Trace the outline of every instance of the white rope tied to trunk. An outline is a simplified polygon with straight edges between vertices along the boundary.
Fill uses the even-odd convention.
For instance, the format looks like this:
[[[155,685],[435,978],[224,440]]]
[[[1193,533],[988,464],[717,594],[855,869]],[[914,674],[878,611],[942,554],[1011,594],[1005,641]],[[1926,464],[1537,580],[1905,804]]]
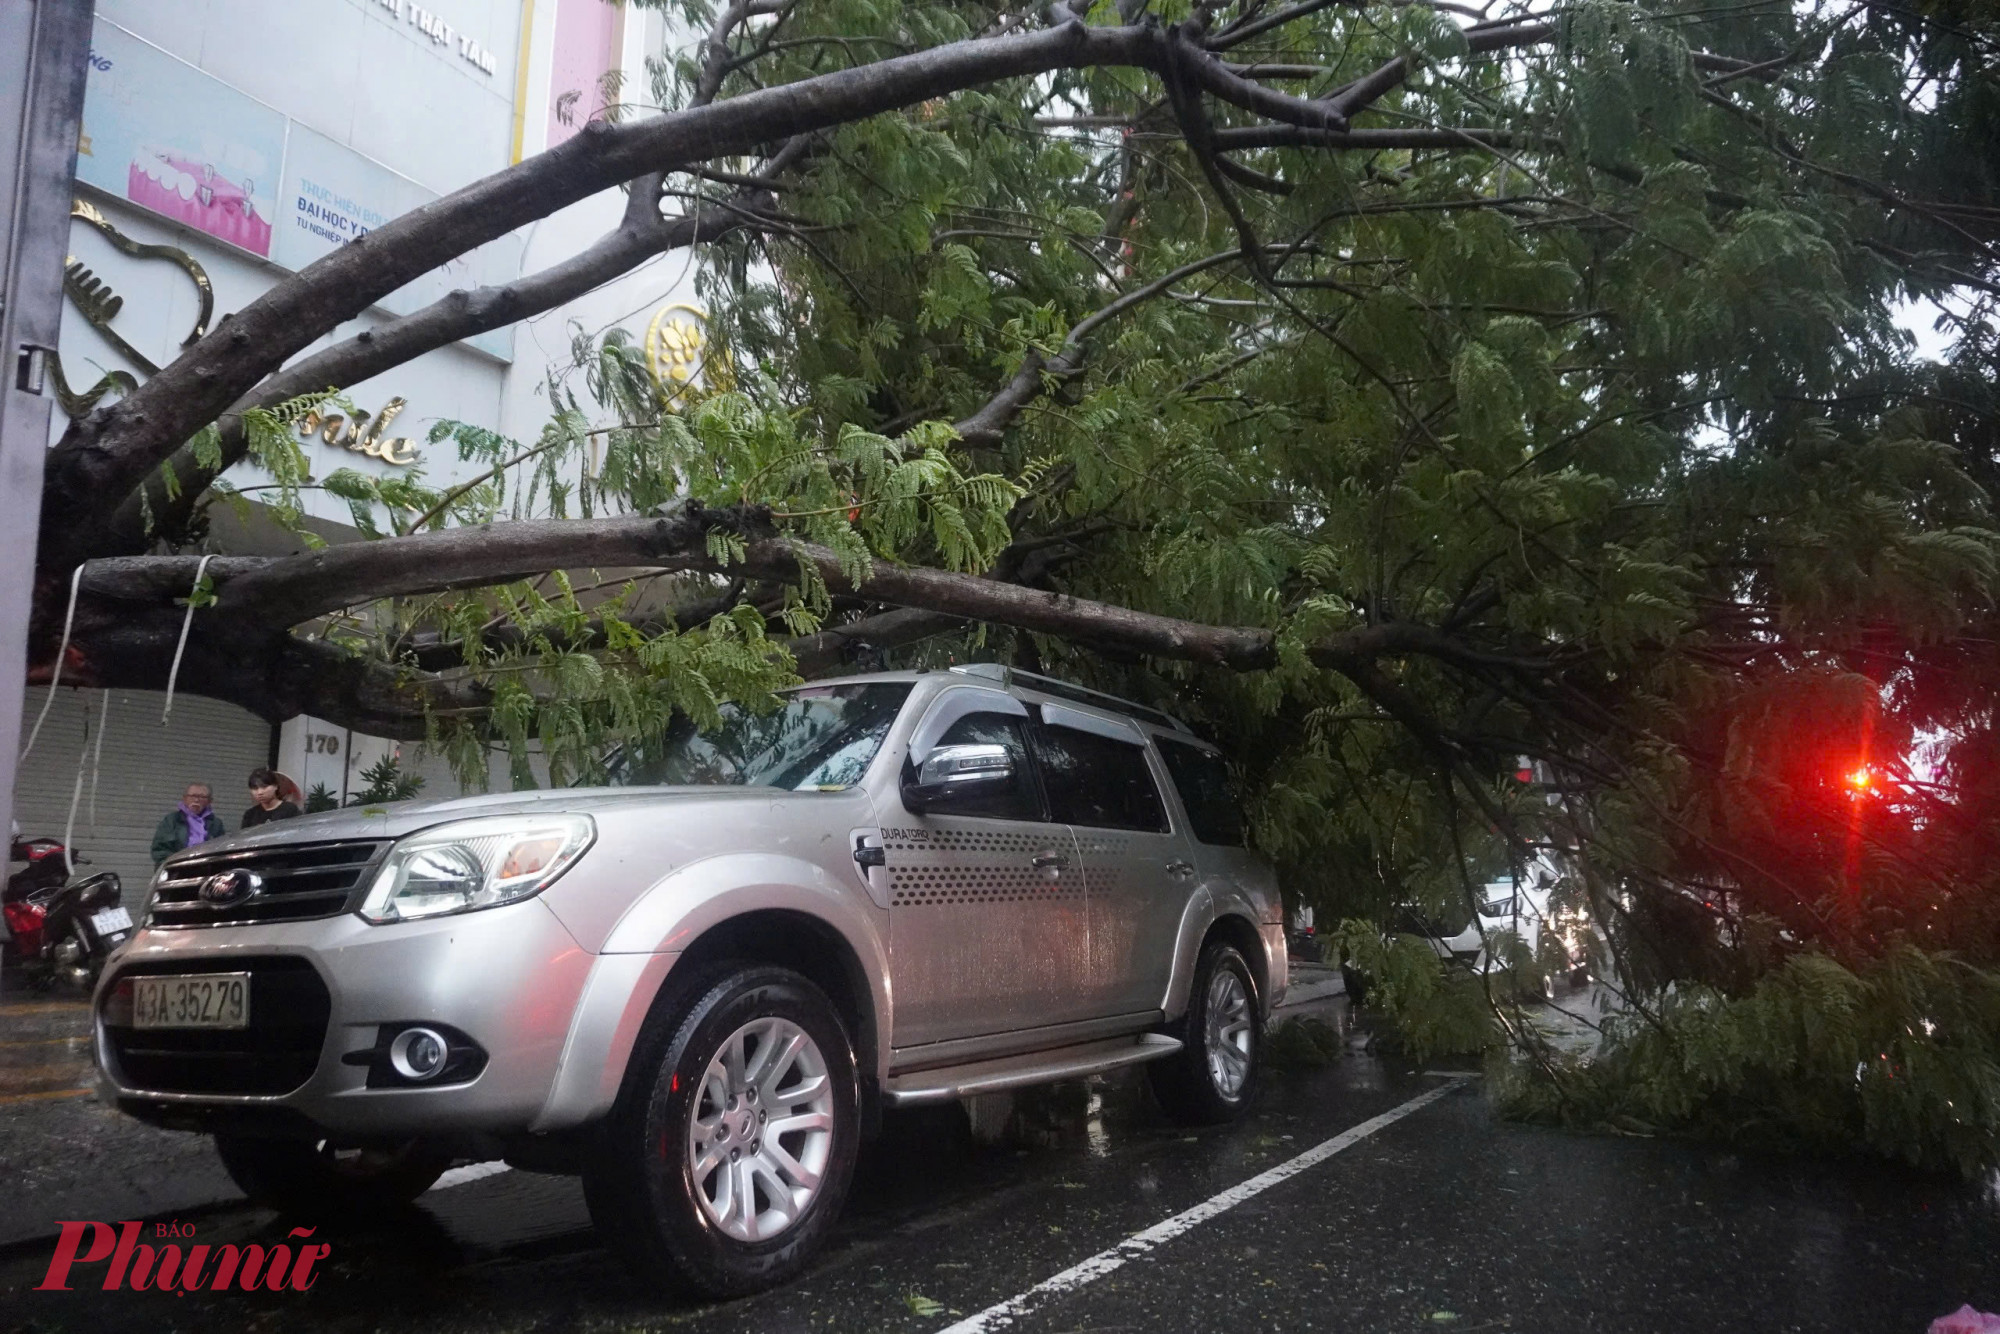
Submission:
[[[68,603],[61,640],[48,688],[48,694],[28,738],[17,759],[17,764],[26,760],[33,748],[54,701],[72,632],[74,614],[78,597],[81,577],[88,562],[84,562],[73,571]]]
[[[212,552],[201,557],[188,602],[187,609],[166,687],[166,696],[162,717],[162,726],[169,724],[178,674],[191,628],[192,619],[196,608],[195,599],[201,587],[207,564],[215,557]]]
[[[101,768],[101,755],[104,735],[108,728],[109,713],[112,705],[112,691],[107,687],[102,693],[98,730],[91,760],[90,799],[89,816],[92,829],[96,830],[98,824],[97,801]]]
[[[86,772],[90,765],[93,738],[90,733],[87,704],[85,710],[85,734],[64,828],[63,845],[66,878],[72,878],[75,874],[74,828],[83,790]],[[99,738],[102,733],[102,721],[100,717]]]

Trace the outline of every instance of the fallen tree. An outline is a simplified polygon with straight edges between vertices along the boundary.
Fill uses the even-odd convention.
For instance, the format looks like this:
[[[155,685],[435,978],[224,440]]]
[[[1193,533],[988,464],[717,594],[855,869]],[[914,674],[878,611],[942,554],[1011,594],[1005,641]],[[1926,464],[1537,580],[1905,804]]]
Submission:
[[[130,687],[179,682],[278,719],[302,712],[438,746],[478,772],[495,745],[587,777],[606,742],[859,662],[937,662],[978,654],[1067,671],[1185,713],[1228,745],[1255,794],[1258,835],[1297,897],[1346,912],[1466,909],[1477,877],[1558,856],[1603,972],[1629,982],[1640,1023],[1664,1030],[1648,997],[1673,982],[1740,999],[1814,951],[1860,978],[1905,947],[2000,961],[1993,875],[1994,438],[1992,23],[1975,9],[1919,15],[1886,4],[1719,12],[1687,5],[1244,4],[1027,9],[740,1],[680,10],[705,36],[634,111],[371,232],[239,310],[138,390],[76,422],[48,459],[33,640],[37,679]],[[695,247],[713,323],[703,387],[658,383],[620,335],[586,348],[535,441],[440,422],[432,442],[483,466],[465,485],[306,473],[291,424],[334,391],[447,343],[550,309],[666,250]],[[574,200],[614,186],[629,191],[620,227],[567,262],[502,287],[467,292],[300,359],[297,352],[419,273]],[[273,559],[202,553],[202,519],[246,463],[271,469],[281,523],[310,484],[350,500],[365,541]],[[1940,1155],[1936,1087],[1922,1092],[1918,1158],[1973,1162],[1994,1151],[1999,1099]],[[1915,360],[1891,316],[1911,296],[1939,301],[1952,360]],[[1503,1003],[1467,1041],[1512,1040],[1560,1094],[1562,1070]],[[1908,1068],[1986,1057],[1911,1035]]]

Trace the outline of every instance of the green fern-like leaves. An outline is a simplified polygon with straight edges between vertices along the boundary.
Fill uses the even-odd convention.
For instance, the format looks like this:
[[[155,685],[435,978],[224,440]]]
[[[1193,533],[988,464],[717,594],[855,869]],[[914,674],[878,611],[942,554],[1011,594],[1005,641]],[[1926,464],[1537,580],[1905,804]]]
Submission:
[[[1587,1126],[1695,1134],[1769,1148],[1841,1154],[1859,1146],[1883,1157],[1977,1177],[2000,1165],[2000,972],[1903,944],[1854,969],[1818,952],[1797,955],[1738,997],[1695,985],[1661,998],[1656,1015],[1615,1017],[1605,1043],[1592,1059],[1565,1061],[1553,1082],[1522,1066],[1507,1073],[1502,1102],[1517,1114]]]

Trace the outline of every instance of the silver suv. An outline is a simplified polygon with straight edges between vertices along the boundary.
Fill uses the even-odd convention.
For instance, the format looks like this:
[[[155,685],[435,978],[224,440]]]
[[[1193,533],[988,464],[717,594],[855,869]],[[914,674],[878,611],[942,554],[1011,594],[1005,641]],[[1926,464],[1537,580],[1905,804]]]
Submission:
[[[874,674],[798,687],[764,715],[729,707],[719,731],[684,727],[613,757],[614,785],[343,810],[262,827],[169,857],[153,883],[139,932],[108,966],[95,998],[100,1091],[119,1108],[150,1123],[213,1134],[224,1165],[251,1198],[288,1212],[366,1211],[411,1200],[457,1158],[502,1159],[529,1170],[581,1172],[598,1230],[644,1274],[730,1295],[778,1282],[804,1266],[841,1208],[860,1141],[887,1107],[945,1100],[1145,1063],[1164,1110],[1185,1122],[1224,1122],[1245,1108],[1257,1077],[1263,1023],[1288,981],[1280,899],[1269,865],[1246,849],[1221,757],[1169,716],[1044,677],[977,665],[940,672]]]

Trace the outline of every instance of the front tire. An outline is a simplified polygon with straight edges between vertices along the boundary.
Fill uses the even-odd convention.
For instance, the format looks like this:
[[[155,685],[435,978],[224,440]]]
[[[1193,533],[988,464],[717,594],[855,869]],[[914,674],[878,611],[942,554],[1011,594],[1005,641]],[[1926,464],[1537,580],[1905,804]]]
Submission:
[[[1148,1066],[1154,1094],[1169,1118],[1187,1125],[1216,1125],[1237,1119],[1250,1104],[1261,1065],[1263,1023],[1253,976],[1240,951],[1220,940],[1207,946],[1200,955],[1192,982],[1189,1007],[1179,1034],[1184,1044],[1180,1051]]]
[[[451,1156],[419,1140],[388,1149],[338,1149],[329,1142],[216,1135],[215,1146],[227,1172],[250,1200],[291,1217],[353,1219],[400,1209],[430,1188],[451,1164]]]
[[[650,1019],[635,1052],[633,1077],[601,1133],[584,1174],[586,1196],[597,1231],[644,1281],[683,1284],[711,1297],[739,1296],[781,1283],[806,1268],[839,1214],[852,1177],[861,1126],[853,1045],[829,999],[808,979],[781,967],[747,966],[724,973],[683,1008],[670,1005]]]

